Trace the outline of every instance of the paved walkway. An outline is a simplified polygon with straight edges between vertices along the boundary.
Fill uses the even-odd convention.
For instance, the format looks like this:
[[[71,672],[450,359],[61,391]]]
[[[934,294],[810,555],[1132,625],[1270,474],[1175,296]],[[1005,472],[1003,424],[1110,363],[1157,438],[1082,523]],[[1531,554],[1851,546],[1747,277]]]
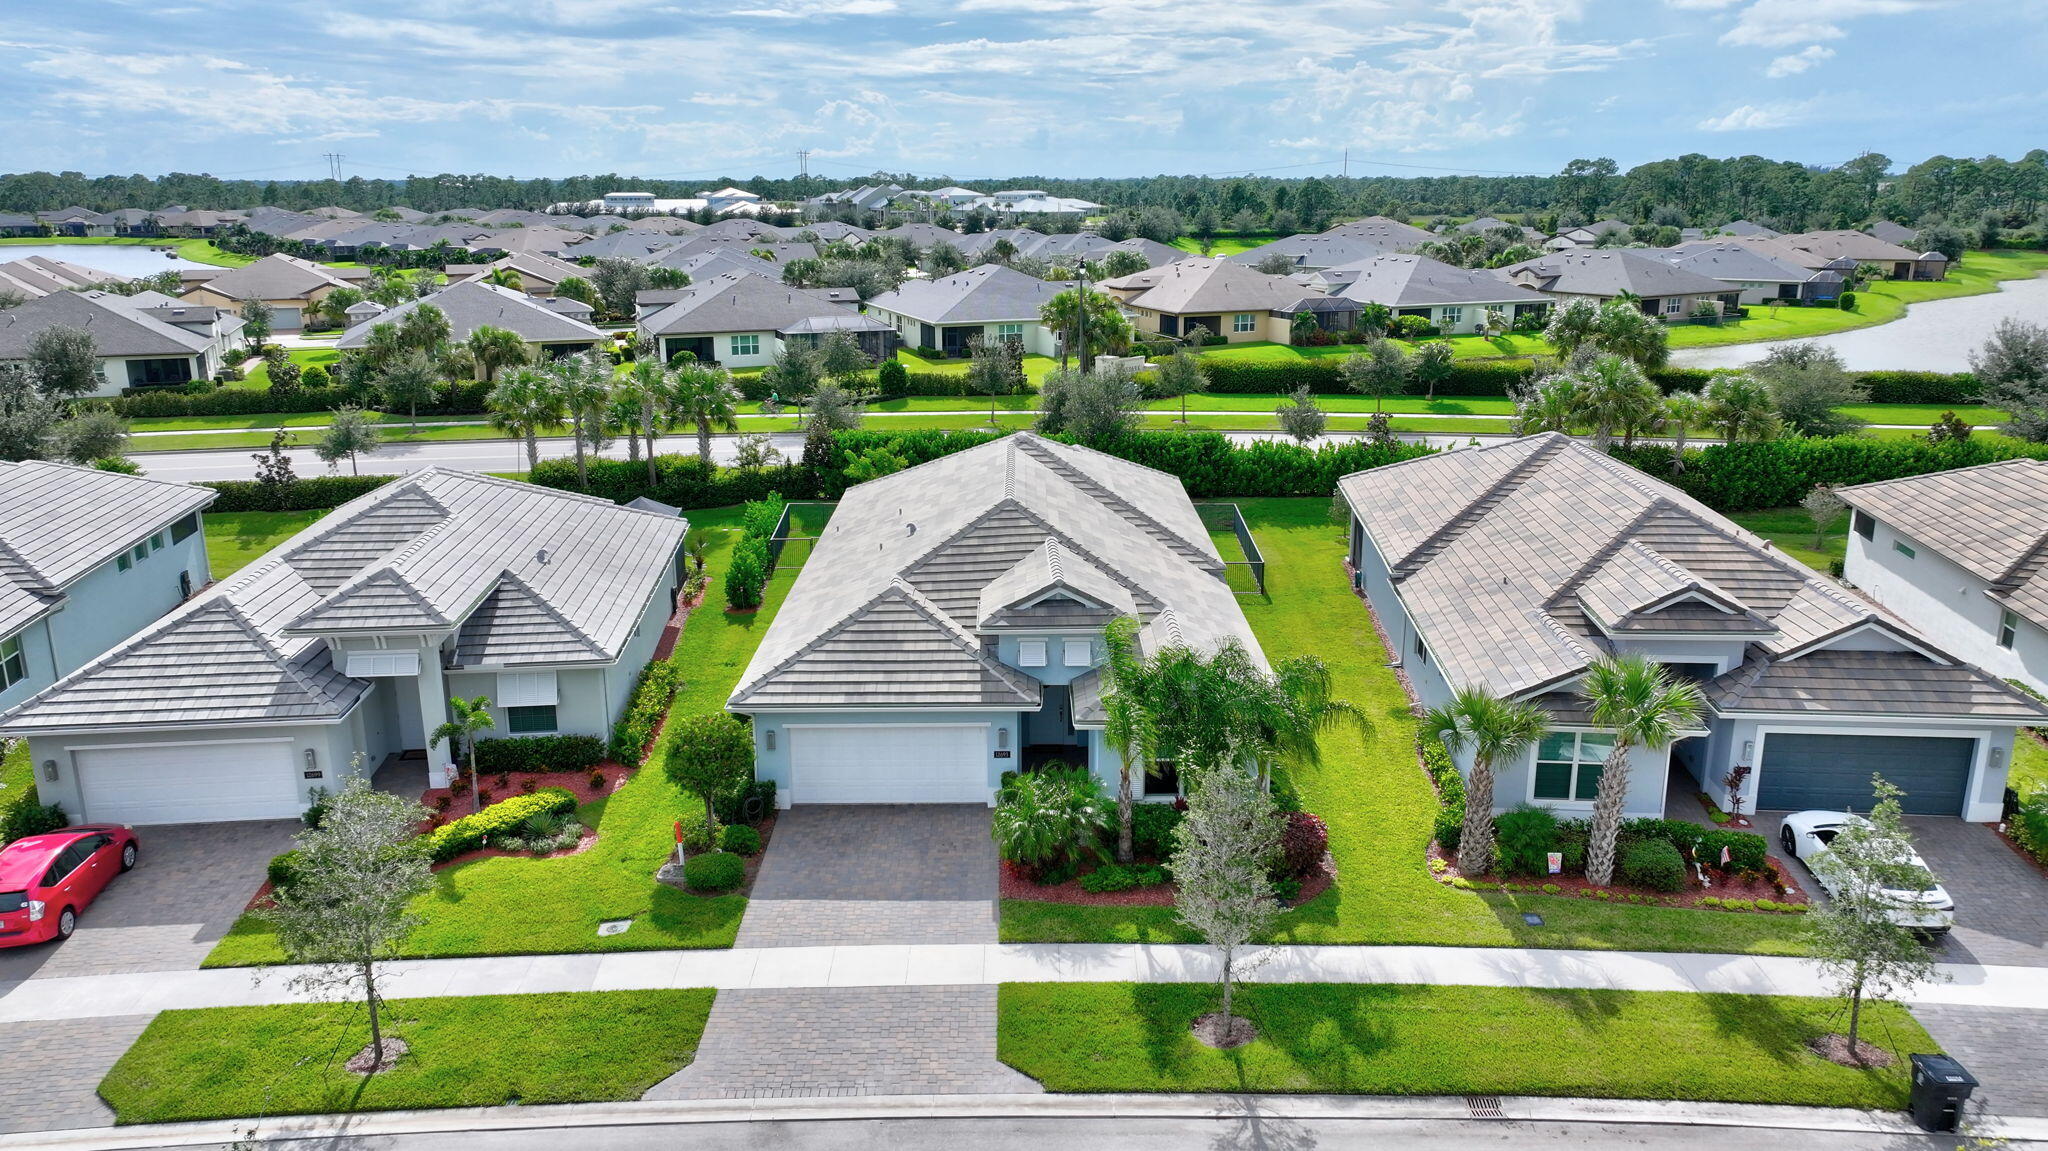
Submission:
[[[115,1113],[98,1097],[96,1086],[151,1021],[150,1014],[128,1016],[12,1023],[0,1028],[0,1118],[0,1133],[111,1126]]]

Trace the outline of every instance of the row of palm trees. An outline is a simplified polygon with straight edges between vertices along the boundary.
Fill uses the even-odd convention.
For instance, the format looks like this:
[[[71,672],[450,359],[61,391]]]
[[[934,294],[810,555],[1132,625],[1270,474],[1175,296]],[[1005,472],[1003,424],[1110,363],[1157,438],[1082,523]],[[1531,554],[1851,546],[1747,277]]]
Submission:
[[[1678,468],[1682,469],[1686,440],[1695,428],[1715,431],[1728,441],[1769,439],[1783,426],[1768,386],[1746,373],[1727,373],[1715,376],[1701,391],[1678,390],[1666,395],[1635,363],[1617,354],[1599,354],[1573,368],[1538,379],[1518,401],[1514,430],[1518,434],[1589,429],[1596,449],[1604,451],[1617,436],[1625,447],[1633,447],[1637,436],[1664,433],[1673,438]]]
[[[655,460],[658,435],[686,426],[695,429],[700,460],[711,463],[713,430],[736,431],[741,394],[725,369],[679,355],[671,365],[650,356],[617,371],[603,352],[593,350],[534,365],[523,362],[495,377],[485,399],[493,425],[525,443],[530,470],[539,463],[537,440],[542,433],[566,425],[573,432],[578,483],[588,483],[586,448],[597,449],[623,434],[631,461],[645,460],[650,484],[657,479]]]

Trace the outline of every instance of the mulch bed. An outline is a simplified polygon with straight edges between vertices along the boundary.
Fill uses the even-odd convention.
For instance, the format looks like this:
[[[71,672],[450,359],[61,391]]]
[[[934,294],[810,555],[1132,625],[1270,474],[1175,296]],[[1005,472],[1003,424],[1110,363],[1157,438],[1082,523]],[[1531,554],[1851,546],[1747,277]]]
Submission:
[[[1196,1017],[1189,1028],[1196,1039],[1211,1048],[1227,1050],[1244,1046],[1257,1038],[1257,1028],[1249,1019],[1234,1015],[1226,1017],[1220,1012],[1212,1012]]]
[[[750,856],[744,857],[745,877],[740,885],[728,892],[715,894],[734,894],[750,897],[769,846],[777,820],[777,812],[771,810],[760,822],[752,825],[760,837],[761,849]],[[680,870],[676,868],[666,874],[657,874],[657,880],[688,895],[703,898],[716,897],[713,893],[692,892],[684,885]],[[672,865],[674,857],[672,852],[669,859]]]
[[[1514,884],[1510,891],[1576,898],[1598,898],[1585,893],[1605,890],[1610,895],[1605,902],[1701,909],[1701,899],[1710,898],[1745,900],[1768,899],[1781,904],[1807,905],[1810,898],[1776,859],[1767,859],[1767,866],[1785,888],[1783,896],[1769,880],[1746,879],[1709,870],[1713,887],[1702,887],[1696,879],[1689,879],[1685,889],[1676,893],[1653,892],[1616,882],[1603,889],[1594,886],[1581,874],[1564,874],[1534,878],[1487,876],[1472,879],[1472,891],[1500,891],[1502,883]],[[1444,865],[1441,870],[1432,864],[1433,877],[1447,885],[1460,876],[1454,860],[1432,841],[1427,857]],[[1545,884],[1558,886],[1557,894],[1541,891]]]
[[[1895,1062],[1893,1055],[1885,1049],[1859,1038],[1854,1053],[1850,1050],[1848,1036],[1838,1033],[1830,1033],[1807,1041],[1806,1046],[1813,1054],[1842,1066],[1862,1069],[1889,1067]]]
[[[1089,906],[1173,906],[1177,887],[1170,883],[1115,892],[1090,893],[1084,889],[1079,877],[1057,885],[1041,885],[1018,873],[1012,864],[1004,863],[1000,868],[999,895],[1001,899]],[[1318,868],[1303,878],[1301,891],[1292,905],[1304,903],[1320,895],[1334,884],[1336,876],[1333,858],[1326,852]]]
[[[409,1052],[409,1046],[404,1039],[386,1035],[377,1046],[366,1043],[362,1049],[345,1062],[345,1070],[358,1075],[370,1075],[374,1070],[381,1071],[390,1070],[397,1061]],[[377,1048],[381,1048],[381,1060],[376,1058],[378,1053]]]

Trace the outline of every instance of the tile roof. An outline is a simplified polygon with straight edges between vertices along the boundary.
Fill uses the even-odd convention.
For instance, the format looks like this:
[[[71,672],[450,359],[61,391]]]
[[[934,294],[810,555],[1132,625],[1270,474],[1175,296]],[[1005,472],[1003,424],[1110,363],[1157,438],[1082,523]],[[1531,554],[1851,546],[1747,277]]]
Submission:
[[[1724,282],[1741,281],[1791,283],[1804,282],[1813,275],[1812,269],[1750,244],[1724,241],[1706,240],[1681,245],[1670,249],[1652,249],[1645,252],[1683,270]]]
[[[641,331],[658,336],[703,333],[781,331],[809,318],[845,316],[848,308],[817,291],[786,286],[778,280],[748,273],[724,274],[681,289],[675,300],[639,321]]]
[[[2029,619],[2048,627],[2048,461],[2023,458],[1838,489],[1842,499],[1988,582],[1995,597]]]
[[[1943,665],[1909,652],[1824,650],[1794,660],[1774,662],[1755,657],[1708,684],[1703,694],[1719,712],[1843,712],[1877,716],[1975,717],[2038,725],[2045,713],[2038,703],[2000,681],[1966,665]]]
[[[167,525],[210,504],[216,496],[210,489],[47,461],[0,462],[0,639],[9,636],[65,600],[64,588]]]
[[[229,270],[209,279],[200,289],[239,300],[254,299],[273,300],[304,299],[321,290],[347,286],[346,282],[316,264],[289,255],[273,254],[242,267]]]
[[[1230,312],[1290,312],[1303,294],[1301,286],[1285,277],[1263,274],[1241,263],[1216,258],[1194,257],[1103,283],[1107,289],[1144,289],[1125,301],[1132,306],[1170,314],[1196,314]]]
[[[1362,233],[1358,234],[1299,234],[1285,237],[1224,257],[1228,261],[1248,267],[1255,265],[1270,256],[1279,255],[1288,257],[1296,268],[1310,270],[1355,263],[1373,256],[1404,250],[1416,246],[1383,234]]]
[[[1681,269],[1641,251],[1617,248],[1580,250],[1568,249],[1497,269],[1503,276],[1544,292],[1609,298],[1627,290],[1644,299],[1668,296],[1716,294],[1727,291],[1727,285],[1718,280]]]
[[[869,307],[933,324],[958,323],[1037,322],[1042,306],[1054,296],[1074,285],[1071,281],[1046,281],[1000,264],[989,263],[936,279],[907,280],[895,290],[883,293],[869,301]]]
[[[212,337],[177,326],[149,313],[168,298],[150,294],[123,296],[105,292],[54,291],[0,312],[0,360],[26,359],[31,338],[50,327],[66,326],[85,330],[93,336],[97,353],[103,357],[189,357],[206,351],[214,342]]]
[[[343,349],[362,347],[377,324],[400,322],[405,315],[422,304],[431,304],[443,311],[448,319],[452,341],[461,341],[477,328],[486,325],[512,330],[529,343],[568,343],[597,342],[606,338],[597,328],[538,299],[508,288],[486,283],[479,279],[454,283],[418,300],[407,301],[350,326],[334,344]]]
[[[1377,303],[1390,307],[1418,307],[1436,305],[1547,303],[1542,294],[1511,283],[1490,270],[1460,268],[1420,255],[1388,254],[1352,262],[1327,271],[1340,273],[1345,285],[1333,295],[1363,303]]]

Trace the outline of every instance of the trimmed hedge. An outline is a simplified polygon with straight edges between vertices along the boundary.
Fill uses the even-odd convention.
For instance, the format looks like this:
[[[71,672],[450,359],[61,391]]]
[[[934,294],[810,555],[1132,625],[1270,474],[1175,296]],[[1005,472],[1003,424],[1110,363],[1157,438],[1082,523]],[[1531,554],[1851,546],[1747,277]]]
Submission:
[[[59,803],[41,803],[36,787],[32,785],[0,816],[0,846],[22,838],[58,830],[68,825],[69,820]]]
[[[552,787],[502,800],[474,814],[457,819],[433,831],[428,837],[428,855],[435,863],[445,862],[468,851],[487,846],[488,839],[515,834],[536,818],[573,812],[579,806],[575,795],[565,789]]]
[[[588,770],[605,761],[605,742],[594,736],[569,734],[558,734],[478,740],[476,747],[477,770],[481,773],[535,772],[562,772]]]
[[[681,667],[670,660],[651,661],[641,672],[629,700],[615,724],[610,738],[609,755],[612,760],[629,767],[639,766],[661,720],[684,680]]]
[[[1955,469],[2019,457],[2048,459],[2048,446],[1984,437],[1935,445],[1919,439],[1900,440],[1854,437],[1796,438],[1714,445],[1687,452],[1684,472],[1673,472],[1673,454],[1668,447],[1613,448],[1614,456],[1723,512],[1742,512],[1795,505],[1818,484],[1845,486]]]
[[[1234,361],[1205,357],[1201,363],[1213,393],[1286,395],[1306,385],[1315,394],[1336,395],[1348,392],[1338,368],[1342,357],[1327,357],[1290,362]],[[1865,371],[1850,374],[1869,389],[1870,403],[1957,404],[1976,403],[1978,386],[1972,374],[1900,371]],[[1437,396],[1508,397],[1511,389],[1534,376],[1534,368],[1526,361],[1459,361],[1434,389]],[[1646,373],[1664,392],[1702,389],[1714,373],[1706,369],[1664,368]]]
[[[153,389],[95,401],[128,418],[266,414],[332,410],[345,406],[370,406],[371,397],[364,389],[339,386],[319,387],[304,385],[278,395],[269,390],[223,388],[195,393],[177,389]],[[457,381],[441,386],[434,401],[420,406],[418,414],[471,415],[486,413],[487,386],[475,381]]]
[[[339,506],[395,480],[396,476],[333,476],[302,477],[279,490],[248,480],[210,481],[195,485],[210,488],[219,494],[206,512],[281,511],[324,510]]]
[[[1464,782],[1441,739],[1431,732],[1417,736],[1417,749],[1425,769],[1435,785],[1439,800],[1439,807],[1434,824],[1434,838],[1442,850],[1454,854],[1460,847],[1465,810],[1465,791]]]
[[[723,893],[739,886],[745,879],[745,867],[743,859],[738,855],[723,851],[715,851],[692,856],[684,864],[685,885],[693,892],[710,894]]]

